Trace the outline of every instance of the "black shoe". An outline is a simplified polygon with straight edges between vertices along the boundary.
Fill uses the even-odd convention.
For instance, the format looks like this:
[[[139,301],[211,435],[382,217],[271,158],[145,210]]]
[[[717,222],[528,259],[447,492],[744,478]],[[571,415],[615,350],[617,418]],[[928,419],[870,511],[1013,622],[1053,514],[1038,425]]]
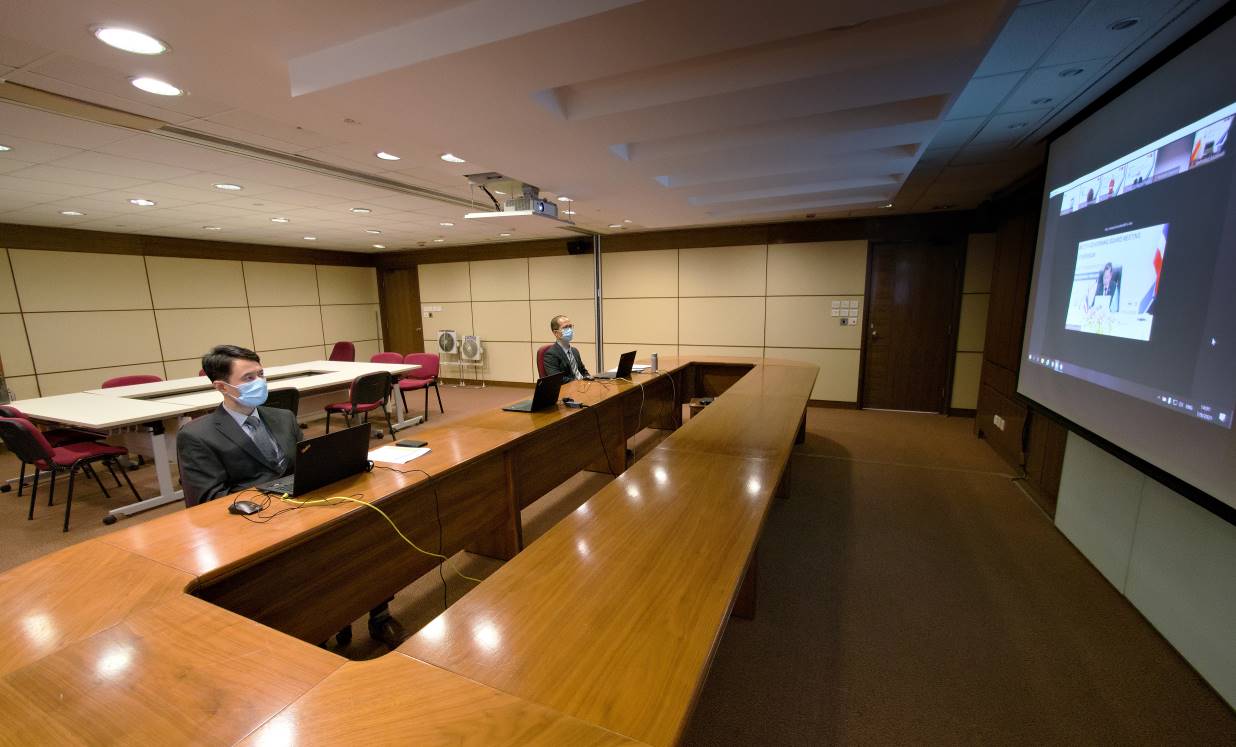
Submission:
[[[368,623],[369,634],[372,639],[381,643],[391,650],[396,649],[408,636],[402,625],[392,616],[387,614],[376,618],[371,617]]]

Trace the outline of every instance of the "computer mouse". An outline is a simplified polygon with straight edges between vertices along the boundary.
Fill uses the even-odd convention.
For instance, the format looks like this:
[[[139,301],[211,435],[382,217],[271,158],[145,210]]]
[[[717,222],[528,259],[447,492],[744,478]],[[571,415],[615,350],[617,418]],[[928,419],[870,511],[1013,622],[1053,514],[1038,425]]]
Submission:
[[[230,513],[240,515],[249,515],[257,513],[263,510],[262,506],[254,502],[245,500],[232,502],[228,509]]]

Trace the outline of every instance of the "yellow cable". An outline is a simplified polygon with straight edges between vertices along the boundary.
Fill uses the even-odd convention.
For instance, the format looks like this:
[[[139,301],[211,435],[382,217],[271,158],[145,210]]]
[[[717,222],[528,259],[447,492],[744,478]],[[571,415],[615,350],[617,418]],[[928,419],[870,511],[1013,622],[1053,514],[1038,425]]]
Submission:
[[[425,555],[438,558],[449,563],[450,559],[446,556],[420,548],[404,534],[390,517],[380,508],[368,502],[348,496],[336,496],[328,498],[307,500],[299,500],[291,498],[286,493],[278,498],[284,502],[301,506],[316,505],[338,505],[338,503],[331,503],[331,501],[348,501],[368,507],[376,511],[389,523],[399,536],[403,540],[415,550]],[[468,576],[458,570],[454,563],[450,563],[454,572],[462,578],[479,583],[483,580]]]

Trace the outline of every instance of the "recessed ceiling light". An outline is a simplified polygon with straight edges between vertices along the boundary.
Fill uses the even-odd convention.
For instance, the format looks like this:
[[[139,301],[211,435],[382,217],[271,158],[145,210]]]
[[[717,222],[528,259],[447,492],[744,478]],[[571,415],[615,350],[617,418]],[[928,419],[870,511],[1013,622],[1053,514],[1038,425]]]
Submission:
[[[1023,121],[1021,122],[1012,123],[1008,125],[1008,129],[1019,129],[1028,126],[1028,122]]]
[[[439,225],[443,227],[453,227],[455,224],[452,222],[440,222]]]
[[[1124,30],[1136,25],[1140,22],[1140,18],[1136,17],[1128,17],[1115,21],[1107,26],[1108,30],[1117,31]]]
[[[565,215],[575,215],[577,211],[571,210],[564,210],[563,213]]]
[[[511,233],[507,232],[503,232],[498,234],[499,237],[508,237],[512,235]]]
[[[570,202],[571,198],[567,196],[560,196],[556,199],[560,202]]]
[[[140,198],[129,199],[128,202],[133,205],[147,207],[156,205],[156,202],[148,199]]]
[[[609,228],[614,229],[618,229],[623,227],[622,224],[609,224]]]
[[[132,85],[141,90],[154,94],[164,96],[178,96],[183,94],[182,89],[163,81],[157,79],[146,77],[139,77],[131,80]]]
[[[1054,98],[1048,97],[1041,97],[1034,99],[1029,102],[1036,105],[1044,105],[1052,102]]]
[[[216,231],[221,231],[223,227],[210,225],[205,225],[207,226],[202,226],[203,230]]]
[[[87,215],[84,213],[79,211],[71,210],[60,211],[60,214],[66,216],[72,216],[74,217]]]
[[[5,152],[10,151],[13,149],[9,146],[0,144],[0,152]]]
[[[283,217],[275,217],[270,219],[271,222],[282,223],[290,223],[290,219]]]
[[[493,190],[493,194],[498,195],[505,195],[508,193],[498,190]]]
[[[369,234],[377,235],[381,234],[381,231],[376,229],[365,229],[365,232]]]
[[[399,156],[384,151],[380,151],[375,154],[379,159],[391,161],[395,161],[400,160]]]
[[[624,219],[623,222],[627,224],[629,224],[633,222],[631,219]]]
[[[110,46],[120,50],[143,55],[157,55],[166,52],[168,48],[166,44],[156,38],[135,30],[112,27],[100,27],[93,30],[97,39]]]
[[[371,209],[360,207],[350,208],[350,212],[357,214],[369,214],[372,212]]]
[[[440,156],[441,160],[451,163],[466,163],[465,159],[463,159],[451,153],[445,153]]]
[[[433,239],[434,244],[435,243],[441,243],[445,241],[445,239],[443,238],[437,238]]]
[[[318,237],[314,236],[304,236],[303,239],[309,241],[316,241]]]
[[[213,185],[217,189],[228,191],[238,191],[244,188],[240,185],[228,183],[218,183]]]
[[[372,247],[376,249],[386,249],[385,245],[381,244],[372,244]]]
[[[891,208],[894,206],[892,202],[879,206],[883,209],[886,209]]]
[[[1070,68],[1060,71],[1058,74],[1059,77],[1065,78],[1070,77],[1074,77],[1080,75],[1085,71],[1081,68]]]

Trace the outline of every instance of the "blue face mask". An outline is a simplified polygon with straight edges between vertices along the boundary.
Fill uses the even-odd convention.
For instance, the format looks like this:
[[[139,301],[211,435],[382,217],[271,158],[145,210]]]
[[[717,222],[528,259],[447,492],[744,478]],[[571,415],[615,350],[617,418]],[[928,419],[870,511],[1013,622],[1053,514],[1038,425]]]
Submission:
[[[266,402],[268,394],[267,383],[265,378],[260,377],[244,383],[236,388],[238,393],[234,398],[241,405],[247,407],[258,407]]]
[[[568,327],[561,330],[561,336],[562,340],[568,343],[572,342],[573,336],[573,327]]]

